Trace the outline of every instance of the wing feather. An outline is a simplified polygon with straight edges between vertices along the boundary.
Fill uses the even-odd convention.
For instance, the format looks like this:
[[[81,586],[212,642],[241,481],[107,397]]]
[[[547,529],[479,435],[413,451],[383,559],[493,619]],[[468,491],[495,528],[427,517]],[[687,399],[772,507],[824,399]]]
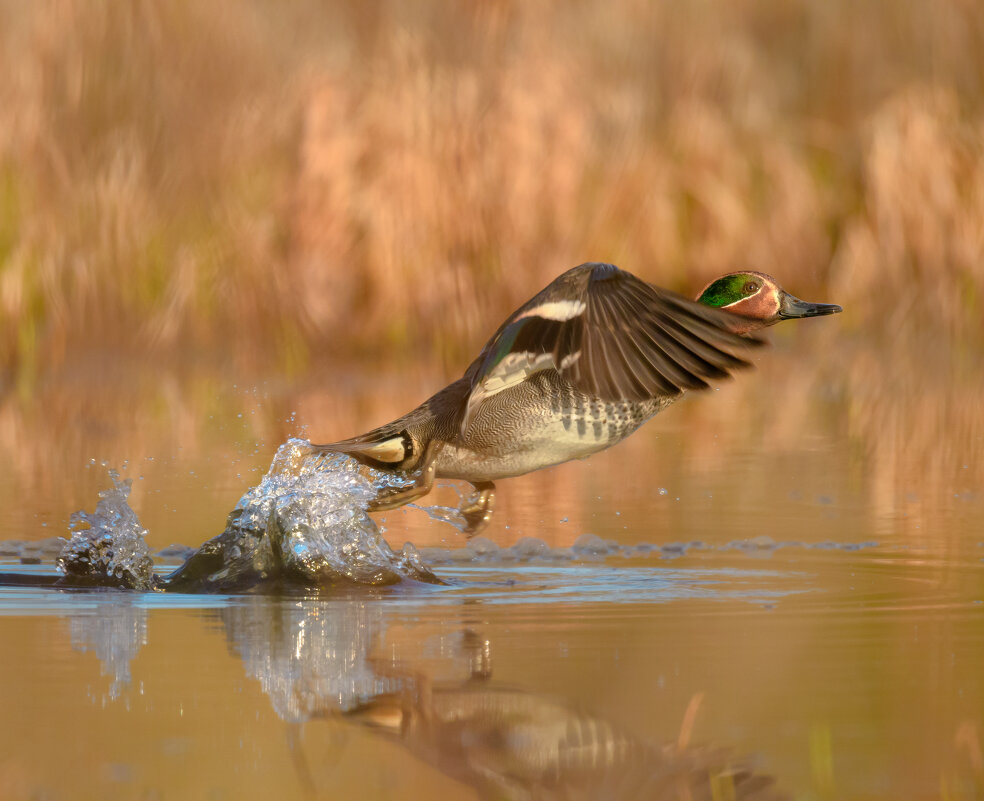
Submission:
[[[763,343],[759,339],[734,333],[734,314],[703,305],[647,283],[611,265],[585,264],[566,272],[518,310],[499,329],[466,374],[472,387],[463,426],[467,426],[476,407],[487,397],[516,384],[538,370],[556,370],[583,393],[607,401],[640,401],[676,396],[685,390],[708,389],[710,380],[726,379],[732,371],[751,366],[738,352]]]

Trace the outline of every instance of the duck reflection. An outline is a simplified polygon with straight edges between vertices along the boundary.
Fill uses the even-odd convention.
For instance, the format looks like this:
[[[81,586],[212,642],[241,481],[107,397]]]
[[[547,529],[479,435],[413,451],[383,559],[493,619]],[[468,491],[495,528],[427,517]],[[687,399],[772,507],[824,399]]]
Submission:
[[[407,749],[413,756],[474,789],[482,799],[784,799],[771,777],[754,773],[743,761],[732,759],[725,750],[657,744],[628,733],[602,718],[580,711],[563,699],[494,682],[491,643],[466,627],[453,638],[443,637],[437,648],[416,641],[413,654],[404,659],[392,650],[386,659],[377,654],[385,631],[385,605],[377,601],[301,601],[289,605],[258,598],[220,611],[231,646],[242,657],[248,673],[259,680],[279,715],[288,721],[325,720],[370,731]],[[440,652],[437,665],[428,650]],[[457,673],[451,680],[438,674]]]
[[[211,611],[220,619],[230,648],[242,661],[247,674],[258,681],[280,717],[293,725],[289,731],[297,770],[313,796],[317,792],[296,730],[299,725],[319,721],[366,731],[403,747],[414,757],[475,790],[479,798],[552,801],[590,799],[785,799],[771,777],[755,773],[744,760],[734,758],[726,749],[659,744],[627,732],[603,718],[582,711],[562,698],[494,681],[492,644],[465,624],[452,634],[428,639],[386,638],[394,606],[389,599],[364,596],[326,599],[244,596]],[[79,651],[95,651],[113,682],[110,697],[115,699],[130,679],[129,663],[147,641],[147,609],[134,603],[97,604],[71,622],[72,645]]]
[[[370,659],[372,649],[385,630],[384,605],[378,601],[356,600],[295,600],[264,597],[243,597],[240,603],[218,610],[231,649],[241,657],[247,674],[258,680],[280,718],[291,723],[302,723],[328,709],[343,712],[357,708],[368,700],[399,688],[398,681],[374,669]]]

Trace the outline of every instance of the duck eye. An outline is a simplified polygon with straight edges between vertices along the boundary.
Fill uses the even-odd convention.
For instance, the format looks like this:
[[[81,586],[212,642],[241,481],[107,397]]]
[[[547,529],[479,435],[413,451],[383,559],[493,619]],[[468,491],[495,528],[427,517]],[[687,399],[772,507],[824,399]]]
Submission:
[[[753,281],[748,281],[744,286],[743,290],[746,295],[751,295],[758,291],[760,287],[760,283]]]

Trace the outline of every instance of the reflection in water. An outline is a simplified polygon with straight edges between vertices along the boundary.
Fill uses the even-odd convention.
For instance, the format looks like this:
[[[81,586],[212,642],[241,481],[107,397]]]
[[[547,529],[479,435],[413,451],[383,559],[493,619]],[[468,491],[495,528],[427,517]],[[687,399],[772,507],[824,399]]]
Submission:
[[[369,663],[371,649],[384,629],[383,612],[379,602],[368,602],[363,600],[280,602],[260,597],[251,597],[238,604],[224,608],[219,612],[231,647],[242,658],[247,674],[258,680],[281,718],[289,722],[302,722],[329,706],[340,711],[356,708],[371,698],[394,689],[395,681],[373,671]]]
[[[474,787],[482,798],[530,799],[749,798],[782,798],[770,777],[755,774],[746,766],[731,759],[725,750],[656,745],[623,732],[606,720],[578,711],[564,701],[520,689],[499,687],[482,679],[457,684],[412,686],[396,693],[379,696],[344,719],[372,729],[404,746],[415,756],[456,779]]]
[[[279,717],[292,725],[319,720],[362,729],[399,744],[416,758],[476,790],[482,799],[784,799],[771,777],[760,775],[722,749],[689,746],[685,742],[663,745],[636,736],[601,718],[578,710],[564,699],[494,682],[491,643],[465,627],[454,647],[440,649],[448,663],[436,666],[424,657],[425,647],[418,643],[412,656],[382,658],[377,653],[387,630],[386,603],[377,599],[285,599],[248,596],[218,610],[231,649],[241,657],[246,673],[259,681]],[[130,681],[130,662],[147,641],[147,612],[119,596],[92,615],[74,616],[70,625],[73,648],[94,651],[103,663],[103,672],[114,676],[109,696],[115,699]],[[296,753],[297,764],[305,784],[310,781],[306,754]],[[439,678],[451,671],[457,678]]]
[[[420,659],[374,658],[371,653],[386,631],[379,604],[359,601],[325,602],[309,600],[289,606],[259,600],[221,612],[228,637],[245,662],[248,672],[258,678],[281,716],[293,722],[316,717],[364,727],[401,744],[417,758],[477,790],[482,798],[692,798],[778,798],[770,779],[733,764],[722,751],[661,746],[630,735],[604,720],[578,711],[562,700],[492,683],[491,644],[466,628],[451,658],[457,672],[466,672],[463,679],[440,682]]]
[[[101,663],[101,673],[112,677],[108,698],[116,700],[131,681],[130,662],[147,642],[147,609],[133,604],[133,596],[122,593],[114,593],[111,599],[82,614],[76,614],[69,617],[71,644],[73,649],[83,653],[93,651]]]

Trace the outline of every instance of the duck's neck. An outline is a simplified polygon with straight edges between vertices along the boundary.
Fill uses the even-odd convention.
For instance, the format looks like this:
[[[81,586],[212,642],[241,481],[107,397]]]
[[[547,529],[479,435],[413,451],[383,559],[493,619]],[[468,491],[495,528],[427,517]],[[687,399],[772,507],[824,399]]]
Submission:
[[[728,330],[735,334],[745,336],[773,324],[777,321],[768,321],[740,315],[736,313],[732,315],[734,318],[734,323],[727,326]]]
[[[727,327],[731,332],[740,335],[746,335],[773,324],[779,320],[776,314],[777,304],[768,297],[760,293],[727,306],[713,306],[729,313],[734,319],[734,323]],[[703,294],[696,301],[705,305],[711,306],[714,305],[703,301]]]

